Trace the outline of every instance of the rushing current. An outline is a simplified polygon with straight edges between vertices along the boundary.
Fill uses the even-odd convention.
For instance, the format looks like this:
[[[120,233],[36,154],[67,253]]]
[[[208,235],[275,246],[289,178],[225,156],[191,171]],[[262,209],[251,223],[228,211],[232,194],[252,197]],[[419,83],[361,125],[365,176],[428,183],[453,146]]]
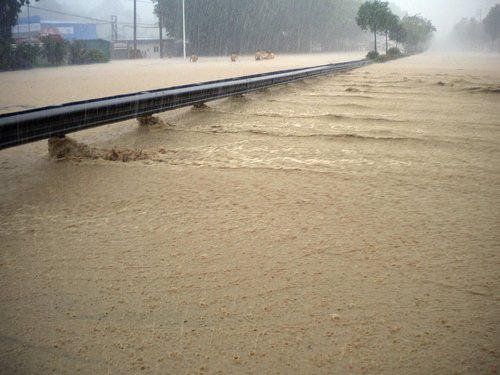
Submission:
[[[498,361],[498,326],[500,215],[500,63],[497,55],[451,55],[427,54],[364,67],[347,73],[315,78],[263,91],[160,114],[143,126],[134,120],[70,134],[66,142],[51,141],[52,158],[44,141],[0,151],[0,373],[136,374],[237,373],[349,374],[495,373]],[[150,60],[95,66],[0,74],[0,83],[11,86],[0,94],[3,110],[178,85],[182,74],[198,82],[278,67],[281,57],[265,66],[250,58],[232,65],[228,59],[192,64]]]

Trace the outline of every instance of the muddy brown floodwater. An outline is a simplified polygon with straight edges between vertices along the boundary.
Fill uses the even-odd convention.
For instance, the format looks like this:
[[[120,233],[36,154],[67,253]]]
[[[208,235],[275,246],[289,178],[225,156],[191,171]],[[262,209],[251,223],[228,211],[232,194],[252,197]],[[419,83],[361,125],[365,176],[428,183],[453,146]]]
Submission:
[[[424,54],[331,76],[311,79],[194,108],[159,114],[157,123],[146,127],[130,121],[72,134],[65,157],[55,161],[48,156],[46,141],[0,151],[0,373],[11,374],[144,374],[241,373],[266,374],[496,374],[500,369],[500,55]],[[0,74],[2,112],[41,105],[290,67],[321,64],[323,55],[315,59],[287,56],[260,64],[248,58],[231,65],[230,60],[201,59],[198,65],[179,62],[120,62],[107,65]]]

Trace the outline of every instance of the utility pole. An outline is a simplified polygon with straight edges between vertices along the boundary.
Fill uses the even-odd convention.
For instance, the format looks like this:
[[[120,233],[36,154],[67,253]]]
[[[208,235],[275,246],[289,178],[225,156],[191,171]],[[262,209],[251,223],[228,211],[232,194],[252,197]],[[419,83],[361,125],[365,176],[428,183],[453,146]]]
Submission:
[[[28,41],[31,42],[31,34],[30,17],[30,1],[28,0],[26,2],[27,6],[28,22]]]
[[[110,59],[114,59],[114,45],[117,40],[118,40],[117,21],[117,16],[115,15],[111,15],[111,32],[110,51]]]
[[[182,0],[182,5],[183,23],[183,55],[185,59],[186,57],[186,27],[185,22],[185,0]]]
[[[157,6],[158,16],[159,36],[159,49],[160,59],[163,58],[163,39],[162,30],[163,32],[162,15],[163,15],[162,10],[161,2],[158,2]]]
[[[135,59],[137,56],[137,23],[136,21],[137,17],[136,4],[136,0],[134,0],[134,22],[133,28],[134,28],[133,32],[134,44],[133,58]]]
[[[162,27],[161,14],[159,17],[159,49],[160,59],[163,58],[163,44],[162,31],[163,25]]]

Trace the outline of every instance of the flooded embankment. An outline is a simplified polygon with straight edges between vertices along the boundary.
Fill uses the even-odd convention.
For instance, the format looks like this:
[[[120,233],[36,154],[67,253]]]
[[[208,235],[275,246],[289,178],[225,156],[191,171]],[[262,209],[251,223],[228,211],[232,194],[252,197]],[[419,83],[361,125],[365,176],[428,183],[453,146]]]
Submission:
[[[496,373],[499,364],[500,264],[500,57],[496,55],[450,55],[426,54],[362,68],[347,73],[312,79],[238,97],[162,114],[152,126],[138,126],[135,120],[72,134],[65,158],[56,161],[48,157],[47,141],[0,151],[0,373],[212,373],[355,374]],[[25,95],[23,87],[37,71],[0,74],[0,82],[12,81],[12,95],[1,94],[3,111],[118,93],[125,88],[94,66],[95,78],[86,75],[52,98]],[[185,65],[194,81],[224,78],[231,68],[234,75],[253,74],[264,66],[248,59],[233,65],[216,61]],[[166,75],[169,66],[156,67],[156,88],[184,83]],[[307,59],[288,56],[267,65],[284,69]],[[142,90],[155,79],[146,75],[144,82],[132,80],[125,92]],[[313,66],[329,62],[309,59]],[[49,83],[42,77],[36,90]]]

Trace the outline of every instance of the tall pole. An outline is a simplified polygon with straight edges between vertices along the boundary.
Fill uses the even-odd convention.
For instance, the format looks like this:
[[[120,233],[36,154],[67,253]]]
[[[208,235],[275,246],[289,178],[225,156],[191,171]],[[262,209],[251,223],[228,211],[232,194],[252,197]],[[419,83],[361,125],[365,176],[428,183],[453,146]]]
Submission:
[[[136,7],[136,0],[134,0],[134,18],[133,33],[134,45],[133,58],[135,59],[137,55],[137,27],[136,20],[137,16]]]
[[[117,16],[115,15],[111,15],[111,29],[110,48],[110,59],[114,59],[114,46],[118,39],[117,22]]]
[[[30,18],[30,2],[31,1],[27,0],[26,4],[27,4],[28,23],[28,41],[31,42],[31,35]]]
[[[186,39],[185,16],[185,0],[182,0],[182,4],[183,22],[183,55],[185,59],[186,57]]]
[[[159,49],[160,59],[163,58],[163,43],[162,28],[163,28],[162,24],[161,15],[159,17]]]

